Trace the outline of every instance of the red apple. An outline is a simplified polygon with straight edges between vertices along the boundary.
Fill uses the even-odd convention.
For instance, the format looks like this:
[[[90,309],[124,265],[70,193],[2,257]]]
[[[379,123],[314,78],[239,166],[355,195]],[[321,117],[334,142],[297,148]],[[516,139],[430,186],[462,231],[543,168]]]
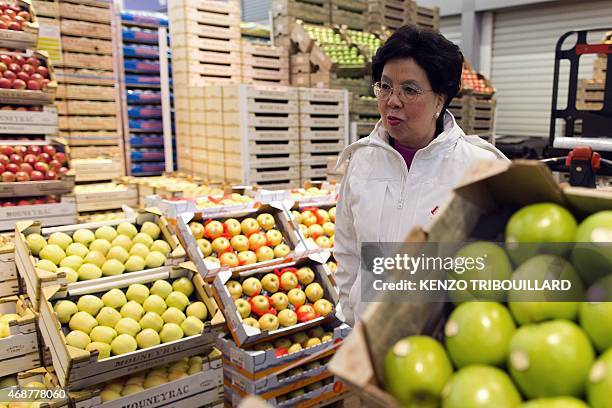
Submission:
[[[22,71],[22,70],[21,66],[17,63],[13,62],[15,63],[11,63],[8,67],[8,69],[17,74],[18,73]]]
[[[47,163],[51,160],[51,156],[48,154],[44,152],[39,155],[39,160],[44,162]]]
[[[9,80],[9,81],[13,81],[17,78],[16,75],[13,71],[7,70],[2,73],[3,78],[5,78]]]
[[[14,62],[18,64],[20,67],[24,65],[26,61],[25,57],[21,55],[15,55],[13,58]]]
[[[29,57],[26,61],[26,63],[32,66],[36,70],[40,65],[40,61],[36,58],[32,57]]]
[[[13,62],[13,60],[11,56],[6,54],[2,54],[1,56],[0,54],[0,62],[2,62],[6,65],[8,66],[9,65]],[[1,20],[1,16],[0,18]]]
[[[2,106],[4,107],[0,108],[0,110],[8,111],[12,111],[13,109],[13,107],[6,105],[8,106]]]
[[[62,167],[62,163],[56,160],[51,160],[49,163],[49,167],[53,170],[57,172],[58,172],[61,167]]]
[[[24,181],[29,181],[30,179],[30,177],[28,173],[21,171],[20,171],[16,173],[16,180],[21,182]]]
[[[70,170],[66,167],[61,167],[59,170],[60,177],[61,176],[63,176]]]
[[[50,145],[45,145],[42,147],[42,151],[47,154],[51,157],[57,153],[57,152],[54,146]]]
[[[31,166],[34,166],[38,160],[36,155],[32,154],[28,154],[24,157],[23,161]]]
[[[12,22],[12,18],[10,16],[2,15],[1,17],[0,15],[0,20],[4,22],[7,26],[7,30],[8,28],[8,27],[11,23]]]
[[[47,203],[58,203],[59,201],[56,196],[48,196],[47,199]]]
[[[10,160],[8,156],[4,154],[0,154],[0,165],[1,163],[4,167],[5,166],[10,163]]]
[[[3,63],[5,62],[0,62],[0,72],[3,72],[7,70],[8,68],[7,64]]]
[[[15,5],[9,5],[8,9],[10,9],[14,11],[15,13],[19,13],[21,11],[20,7],[19,7]]]
[[[5,166],[7,171],[14,173],[17,173],[19,170],[19,165],[15,163],[10,163]]]
[[[19,154],[12,154],[10,157],[10,161],[13,163],[19,164],[22,163],[23,159]]]
[[[22,18],[26,21],[30,21],[30,14],[26,11],[21,11],[16,15]]]
[[[9,171],[6,171],[2,173],[1,177],[3,182],[14,182],[15,180],[15,174]]]
[[[4,207],[11,207],[15,206],[15,203],[10,201],[8,201],[4,203],[1,205]]]
[[[30,177],[31,181],[39,181],[44,180],[44,174],[41,172],[37,170],[35,170],[31,172]]]
[[[66,156],[65,153],[59,152],[58,152],[52,157],[56,160],[63,164],[66,160]]]
[[[39,66],[37,69],[37,73],[38,73],[45,78],[49,78],[49,73],[47,68],[43,66]]]
[[[22,112],[28,111],[26,107],[19,107],[14,110]]]
[[[6,172],[5,166],[1,164],[0,165],[0,174],[2,174],[5,170]]]
[[[13,89],[17,89],[21,90],[26,88],[26,84],[23,80],[19,79],[15,79],[15,80],[12,87]]]
[[[17,206],[28,206],[32,204],[27,200],[21,200],[17,202]]]
[[[43,90],[47,88],[47,87],[50,82],[50,80],[48,79],[43,79],[41,82],[41,87]]]
[[[27,173],[29,176],[33,170],[32,166],[30,164],[26,163],[21,163],[20,166],[20,171],[23,172]]]
[[[37,91],[41,89],[42,85],[42,83],[34,80],[30,80],[28,81],[27,82],[27,89],[30,90]]]
[[[12,146],[4,145],[0,147],[0,153],[5,154],[3,155],[9,156],[14,153]]]
[[[0,20],[0,29],[3,29],[4,30],[8,29],[8,23],[1,19]]]
[[[40,154],[42,150],[41,150],[40,146],[36,145],[29,145],[27,149],[28,153],[35,154],[33,155],[38,155]]]
[[[44,174],[48,171],[49,171],[49,165],[46,163],[42,162],[38,162],[34,165],[34,169]]]
[[[44,175],[45,180],[56,180],[58,179],[58,175],[55,171],[51,170],[50,170],[46,172],[45,177]]]
[[[14,21],[19,23],[20,25],[24,25],[22,24],[26,21],[23,17],[19,16],[16,16],[14,19]]]
[[[5,89],[10,89],[12,84],[10,79],[5,78],[0,78],[0,88]]]
[[[8,16],[12,18],[14,18],[17,14],[17,12],[11,8],[9,8],[4,11],[4,15]]]
[[[38,81],[42,81],[44,79],[43,76],[38,73],[34,73],[30,75],[30,79]]]
[[[21,72],[17,72],[17,78],[22,80],[23,81],[27,83],[30,79],[29,75],[26,73],[22,71]]]
[[[36,205],[46,204],[48,202],[45,199],[37,198],[33,200],[33,204]]]
[[[25,74],[31,75],[35,73],[36,72],[36,68],[26,62],[22,67],[22,72],[27,73]]]
[[[18,145],[13,148],[15,154],[17,154],[23,157],[23,156],[27,154],[27,147],[22,145]]]

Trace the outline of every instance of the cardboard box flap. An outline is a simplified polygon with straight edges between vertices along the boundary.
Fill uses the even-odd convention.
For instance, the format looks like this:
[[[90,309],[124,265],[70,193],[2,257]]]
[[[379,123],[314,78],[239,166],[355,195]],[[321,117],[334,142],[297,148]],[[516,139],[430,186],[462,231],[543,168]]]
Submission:
[[[612,210],[612,191],[605,191],[579,187],[572,187],[568,186],[563,189],[564,198],[571,210],[581,216],[585,216],[599,211]]]

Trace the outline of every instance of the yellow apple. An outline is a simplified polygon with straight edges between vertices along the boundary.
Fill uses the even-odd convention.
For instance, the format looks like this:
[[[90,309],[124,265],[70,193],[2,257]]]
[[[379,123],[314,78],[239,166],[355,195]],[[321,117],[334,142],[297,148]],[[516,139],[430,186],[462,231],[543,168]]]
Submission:
[[[269,245],[275,247],[280,244],[282,243],[283,237],[281,232],[275,229],[270,230],[266,232],[266,236]]]
[[[164,343],[181,339],[184,335],[183,331],[179,325],[172,323],[165,323],[160,332],[160,340]]]
[[[110,260],[116,260],[120,263],[122,264],[126,262],[129,257],[129,254],[127,250],[122,246],[114,246],[109,249],[109,250],[106,256],[107,261]]]
[[[271,230],[275,225],[275,220],[273,216],[271,214],[267,213],[262,213],[257,216],[257,221],[261,227],[262,228],[266,231]]]
[[[73,330],[67,334],[65,338],[66,340],[66,344],[80,349],[85,350],[86,346],[91,342],[91,340],[87,333],[77,330]]]
[[[258,321],[254,318],[250,317],[243,319],[242,323],[257,329],[260,329]]]
[[[248,301],[239,298],[234,301],[236,307],[241,317],[244,319],[250,316],[251,312],[251,307]]]
[[[114,328],[116,325],[122,318],[121,314],[116,310],[112,308],[104,306],[97,315],[96,319],[99,325],[110,327]]]
[[[95,326],[90,333],[90,337],[92,341],[97,342],[105,343],[110,345],[113,339],[117,336],[117,332],[113,328],[106,326]]]
[[[231,218],[224,221],[226,222],[223,223],[232,237],[235,236],[239,235],[241,232],[241,225],[239,221],[235,219]]]
[[[113,227],[109,226],[103,226],[96,229],[96,230],[94,234],[97,239],[104,239],[108,241],[109,242],[111,242],[116,238],[117,234],[116,230]]]
[[[240,252],[245,251],[249,249],[249,240],[246,236],[242,235],[236,235],[231,238],[230,243],[231,245],[234,250]]]
[[[134,224],[127,222],[121,222],[117,227],[117,232],[119,235],[123,235],[128,236],[131,240],[138,233],[137,229],[134,225]]]
[[[300,284],[307,285],[313,282],[315,277],[314,271],[309,267],[305,266],[307,267],[302,267],[298,269],[297,274],[298,279]]]
[[[277,330],[279,326],[279,322],[277,317],[271,314],[267,313],[260,317],[258,321],[260,329],[266,331],[272,331]]]
[[[214,239],[212,243],[212,248],[217,254],[221,254],[225,252],[229,249],[231,248],[230,242],[224,237],[219,237],[215,239]]]
[[[158,225],[152,222],[148,221],[145,221],[141,227],[140,232],[146,234],[154,240],[158,239],[159,236],[161,231]]]
[[[315,239],[315,242],[319,247],[329,249],[327,248],[331,248],[333,245],[331,240],[329,237],[322,235]]]
[[[96,327],[98,324],[97,320],[92,316],[86,312],[80,311],[72,316],[69,322],[69,326],[71,330],[78,330],[88,335],[94,327]]]
[[[230,295],[233,299],[239,299],[242,295],[243,291],[242,286],[239,282],[233,280],[229,280],[225,285]]]
[[[256,313],[256,314],[261,315],[268,311],[270,308],[270,303],[267,297],[262,295],[257,295],[252,298],[251,303],[252,303],[252,307]]]
[[[260,230],[260,228],[259,224],[255,219],[251,218],[245,218],[241,223],[241,229],[243,234],[247,236],[249,236],[254,233]]]
[[[322,226],[324,233],[328,236],[333,236],[335,232],[335,224],[331,222],[327,222],[322,225]]]
[[[99,252],[104,256],[106,256],[111,247],[111,243],[109,241],[102,239],[95,239],[89,246],[89,250],[92,251],[94,250]]]
[[[268,273],[262,278],[261,282],[263,289],[272,294],[272,293],[276,293],[279,289],[280,282],[278,277],[276,274],[272,273]]]
[[[243,251],[238,254],[239,263],[243,265],[247,265],[257,263],[257,257],[255,253],[253,251],[247,250],[248,251]]]
[[[330,217],[329,212],[323,209],[317,209],[316,212],[318,216],[321,221],[320,224],[323,224],[330,221]]]
[[[81,296],[77,302],[78,311],[86,312],[92,316],[95,316],[104,306],[104,302],[98,297],[94,295],[88,295],[90,294]]]
[[[270,247],[266,246],[261,246],[255,251],[256,257],[257,255],[258,262],[264,262],[272,260],[275,256],[275,252]]]
[[[41,235],[36,233],[32,233],[27,236],[26,241],[28,247],[34,256],[38,256],[40,251],[47,245],[46,239]]]
[[[194,291],[194,287],[192,282],[189,278],[185,277],[181,277],[173,281],[172,286],[173,290],[176,291],[180,292],[184,294],[188,297],[192,295]]]
[[[219,237],[223,234],[224,230],[223,225],[218,221],[215,220],[208,222],[205,227],[205,235],[209,238],[214,240],[215,239]]]
[[[111,350],[114,355],[120,355],[135,351],[138,346],[135,338],[127,334],[121,334],[114,339],[111,344]]]
[[[253,251],[255,251],[261,247],[266,246],[267,242],[267,238],[265,234],[260,232],[253,234],[249,236],[249,249]]]
[[[201,333],[204,328],[204,324],[201,320],[194,316],[189,316],[180,324],[181,328],[186,336],[193,336]]]
[[[283,258],[287,256],[290,252],[290,248],[288,245],[281,243],[274,248],[274,257],[277,258]]]
[[[86,256],[89,251],[87,247],[82,244],[78,243],[71,243],[66,249],[66,255],[69,256],[74,255],[83,258]]]
[[[67,234],[62,232],[55,232],[50,235],[47,240],[47,243],[50,244],[58,245],[59,246],[65,251],[69,245],[73,243],[73,241],[71,237]]]
[[[58,245],[53,244],[49,244],[41,249],[39,253],[39,257],[44,260],[52,261],[54,265],[60,265],[60,263],[66,256],[64,250]]]
[[[150,294],[148,287],[142,284],[131,284],[128,288],[126,293],[126,297],[128,301],[135,301],[142,305],[146,301]]]
[[[315,301],[313,306],[315,311],[322,316],[326,316],[330,314],[333,310],[333,304],[329,301],[325,299],[320,299],[316,301]]]
[[[205,231],[204,226],[200,223],[195,221],[188,224],[192,234],[196,240],[203,238]]]
[[[324,233],[322,226],[318,224],[313,224],[308,227],[308,235],[314,239],[316,239],[321,236],[325,234]]]
[[[231,252],[226,252],[222,254],[221,255],[219,259],[221,264],[221,265],[226,266],[233,268],[239,266],[239,261],[238,257],[235,253]]]
[[[303,349],[301,345],[302,344],[296,343],[289,347],[288,352],[290,354],[297,352],[304,350]]]
[[[330,221],[335,223],[336,221],[336,207],[331,207],[328,212],[330,219]]]
[[[209,256],[212,252],[213,250],[211,244],[207,239],[201,238],[196,240],[196,244],[197,242],[198,247],[202,253],[204,257],[205,257]]]
[[[306,296],[310,302],[315,302],[323,297],[323,289],[319,283],[315,282],[313,282],[307,286],[305,290]]]
[[[245,294],[250,297],[253,296],[257,295],[261,292],[262,286],[261,282],[256,278],[252,277],[249,277],[243,281],[242,286],[244,294]]]
[[[206,319],[208,315],[208,311],[205,304],[202,302],[199,301],[192,303],[187,307],[186,311],[186,315],[189,316],[194,316],[203,321],[206,320]]]
[[[60,322],[64,324],[68,323],[73,315],[79,311],[77,305],[73,302],[69,300],[59,300],[54,306],[54,310],[57,315]]]
[[[296,309],[303,305],[306,301],[306,297],[305,292],[298,288],[296,288],[289,290],[288,295],[289,303],[291,303]]]
[[[308,227],[307,227],[303,224],[299,224],[299,228],[300,236],[301,234],[304,238],[308,238],[309,236],[309,234]]]
[[[150,294],[154,294],[159,296],[164,299],[174,290],[172,285],[168,282],[164,280],[160,279],[160,280],[155,281],[150,290]],[[192,289],[193,291],[193,286]]]
[[[125,235],[118,235],[112,242],[112,247],[121,247],[127,251],[129,251],[130,250],[132,246],[132,242],[131,238]]]
[[[280,282],[280,286],[283,291],[287,292],[294,288],[298,287],[298,280],[295,274],[291,272],[286,272],[281,275]]]
[[[297,315],[292,310],[288,309],[283,309],[285,310],[281,310],[278,314],[278,319],[281,326],[286,327],[292,326],[296,324],[297,322]]]

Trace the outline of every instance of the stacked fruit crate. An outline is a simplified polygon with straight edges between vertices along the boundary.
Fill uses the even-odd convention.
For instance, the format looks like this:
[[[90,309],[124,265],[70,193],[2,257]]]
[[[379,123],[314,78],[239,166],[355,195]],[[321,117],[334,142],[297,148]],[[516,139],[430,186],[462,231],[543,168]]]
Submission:
[[[331,23],[330,18],[330,5],[329,0],[273,0],[271,8],[274,25],[273,29],[275,37],[275,44],[282,46],[289,46],[289,35],[291,34],[292,26],[297,19],[308,24],[323,25],[328,25]]]
[[[362,31],[367,29],[368,23],[367,10],[368,12],[368,0],[330,0],[330,4],[331,12],[330,16],[331,24],[343,26],[353,29]]]
[[[104,1],[89,1],[67,0],[59,3],[59,19],[62,55],[58,77],[60,84],[58,88],[58,108],[60,115],[60,134],[68,140],[75,158],[74,166],[77,170],[77,181],[87,182],[109,180],[124,173],[120,110],[114,42],[115,33],[110,2]]]
[[[242,74],[242,83],[253,84],[283,85],[285,86],[289,84],[289,55],[287,47],[269,45],[265,43],[248,41],[243,39],[241,52]]]
[[[170,94],[164,102],[164,94],[161,92],[162,78],[168,83],[168,64],[162,64],[161,58],[168,58],[161,53],[167,53],[167,36],[162,39],[166,44],[160,46],[159,27],[168,28],[167,16],[160,14],[124,11],[120,14],[122,19],[123,55],[123,78],[122,85],[124,89],[124,127],[127,171],[129,175],[139,176],[160,174],[165,170],[164,121],[170,121],[170,133],[172,129],[172,121],[171,112],[167,111],[164,119],[164,103],[170,108]]]
[[[195,86],[224,83],[239,83],[241,75],[240,59],[241,36],[240,27],[240,3],[235,0],[224,1],[206,0],[201,1],[193,0],[178,0],[171,3],[168,11],[172,39],[173,65],[173,78],[178,83]]]
[[[349,123],[349,95],[348,91],[307,88],[299,88],[299,97],[300,127],[299,133],[300,137],[300,183],[302,184],[307,181],[321,181],[327,178],[327,162],[329,157],[336,157],[348,145]]]
[[[413,0],[368,0],[368,31],[385,35],[407,24],[415,24],[415,25],[439,30],[440,19],[438,7],[429,8],[420,6]]]

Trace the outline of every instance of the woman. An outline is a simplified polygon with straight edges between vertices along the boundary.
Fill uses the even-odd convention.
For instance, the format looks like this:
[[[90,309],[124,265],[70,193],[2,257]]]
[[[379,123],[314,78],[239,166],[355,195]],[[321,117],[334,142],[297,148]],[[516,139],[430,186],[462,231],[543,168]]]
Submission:
[[[368,304],[360,301],[360,245],[364,242],[402,242],[415,225],[426,226],[470,165],[479,160],[496,159],[508,160],[497,149],[477,136],[466,136],[446,109],[459,90],[463,63],[463,57],[458,47],[436,32],[411,26],[404,26],[395,32],[379,49],[373,59],[372,72],[373,85],[381,118],[370,135],[348,146],[340,156],[338,163],[349,162],[342,184],[337,208],[334,256],[338,262],[336,280],[340,290],[340,302],[345,321],[353,325]]]

